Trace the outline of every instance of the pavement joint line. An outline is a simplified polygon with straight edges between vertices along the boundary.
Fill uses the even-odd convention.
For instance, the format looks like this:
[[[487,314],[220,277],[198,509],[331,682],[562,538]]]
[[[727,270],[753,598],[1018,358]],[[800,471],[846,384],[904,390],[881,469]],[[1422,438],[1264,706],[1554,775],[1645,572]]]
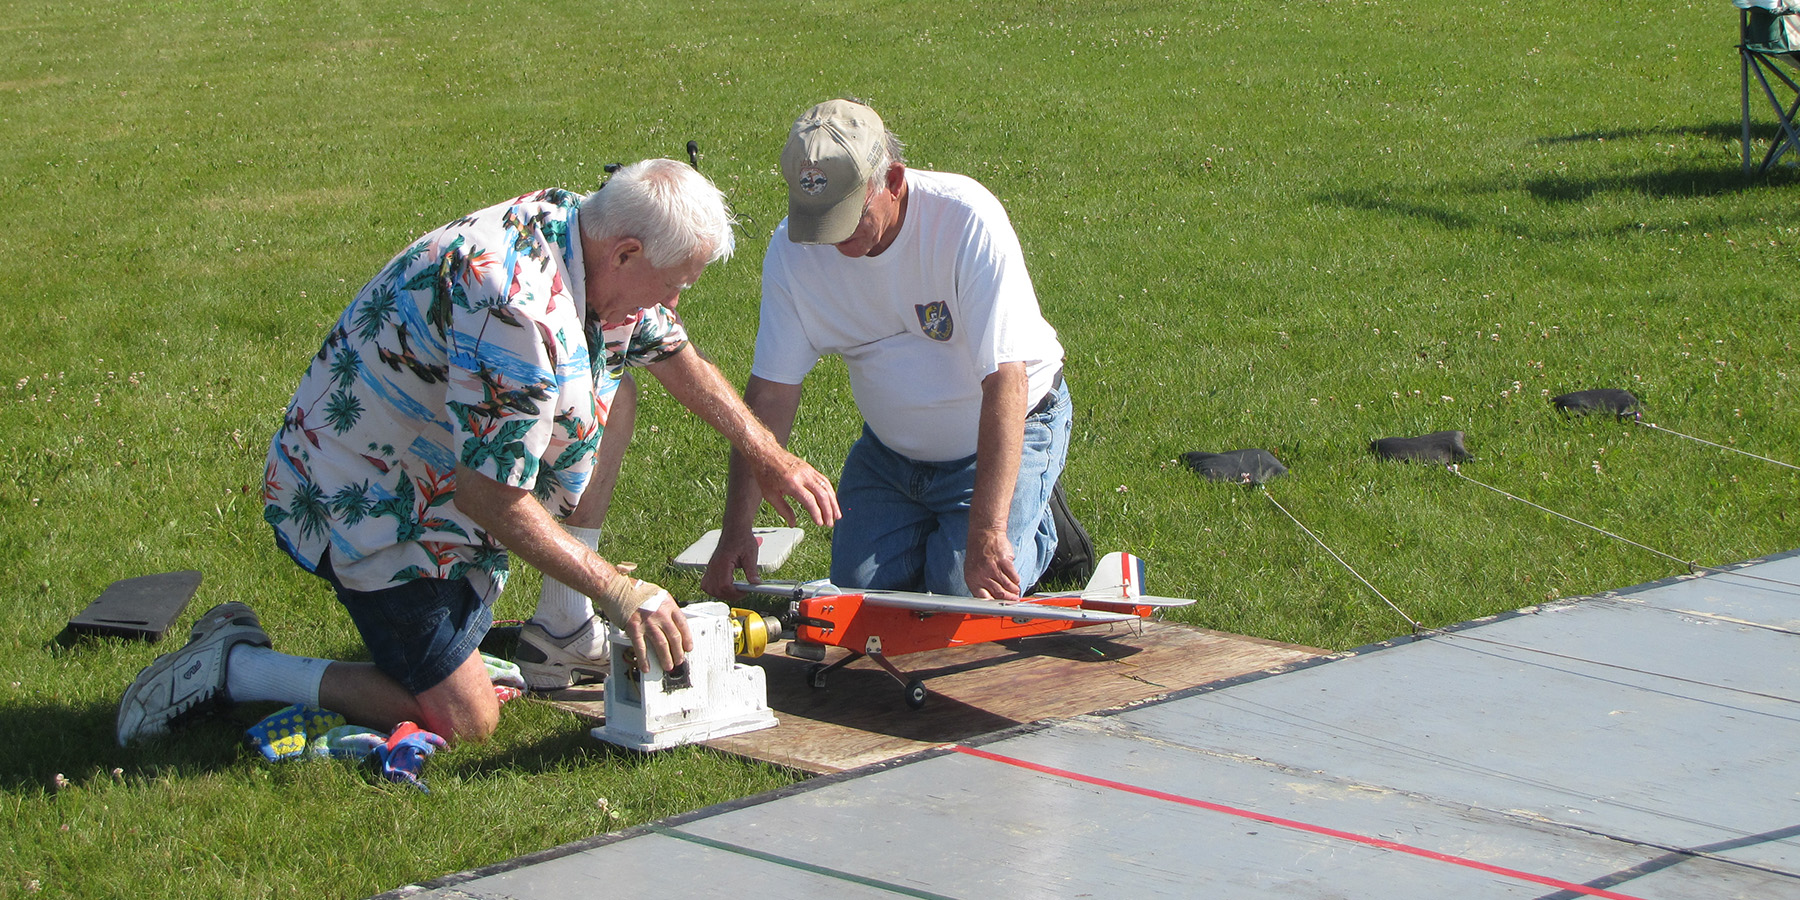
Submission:
[[[684,841],[839,880],[846,881],[922,900],[956,900],[951,897],[878,879],[770,853],[741,845],[693,834],[657,824],[649,829],[654,833]]]
[[[1645,900],[1640,897],[1615,892],[1388,840],[1280,817],[1232,806],[1147,788],[1036,763],[1005,755],[962,745],[952,745],[954,752],[1080,783],[1225,814],[1290,829],[1411,855],[1558,889],[1575,895],[1602,898],[1606,900]]]

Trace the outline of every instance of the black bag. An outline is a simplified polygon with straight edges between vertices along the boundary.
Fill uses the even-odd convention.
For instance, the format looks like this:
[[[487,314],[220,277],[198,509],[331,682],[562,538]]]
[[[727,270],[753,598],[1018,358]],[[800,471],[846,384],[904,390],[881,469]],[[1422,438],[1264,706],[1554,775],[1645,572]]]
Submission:
[[[1641,418],[1641,405],[1639,399],[1627,390],[1602,388],[1568,393],[1553,398],[1551,402],[1556,409],[1566,415],[1586,415],[1598,413],[1611,414],[1621,420],[1627,417]]]
[[[1287,474],[1288,470],[1268,450],[1249,448],[1216,453],[1195,450],[1184,454],[1185,463],[1196,472],[1209,480],[1242,484],[1265,484],[1269,479]]]
[[[1392,437],[1379,439],[1371,443],[1370,450],[1378,457],[1389,460],[1427,462],[1447,465],[1459,463],[1471,457],[1465,446],[1463,431],[1439,431],[1416,437]]]
[[[1051,584],[1077,588],[1083,587],[1095,571],[1097,562],[1091,538],[1069,509],[1065,492],[1059,480],[1052,490],[1050,508],[1057,536],[1057,544],[1050,562],[1039,582],[1040,586]]]

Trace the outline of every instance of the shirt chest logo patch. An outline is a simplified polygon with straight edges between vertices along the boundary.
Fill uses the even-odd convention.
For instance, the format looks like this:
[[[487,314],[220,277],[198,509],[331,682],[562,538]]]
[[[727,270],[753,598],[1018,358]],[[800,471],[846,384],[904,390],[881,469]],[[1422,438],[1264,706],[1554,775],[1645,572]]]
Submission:
[[[934,340],[942,342],[950,340],[954,330],[954,325],[947,303],[943,301],[935,301],[927,304],[915,305],[915,311],[926,336]]]

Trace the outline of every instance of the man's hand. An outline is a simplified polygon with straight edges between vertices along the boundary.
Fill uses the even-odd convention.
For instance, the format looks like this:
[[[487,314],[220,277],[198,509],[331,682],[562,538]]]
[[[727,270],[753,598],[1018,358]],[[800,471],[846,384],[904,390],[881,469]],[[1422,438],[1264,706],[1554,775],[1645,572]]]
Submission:
[[[815,526],[830,527],[842,516],[834,489],[829,479],[804,460],[778,447],[760,458],[747,458],[762,496],[788,526],[795,526],[797,518],[787,499],[793,497],[807,513]]]
[[[973,597],[1004,600],[1019,600],[1023,588],[1013,563],[1013,551],[1004,531],[972,530],[969,535],[964,564],[965,581]]]
[[[733,539],[723,531],[701,581],[701,587],[710,596],[726,601],[737,601],[746,595],[735,587],[735,573],[742,570],[745,582],[756,583],[760,582],[758,564],[759,544],[752,531],[745,530],[740,539]]]
[[[654,651],[664,673],[670,671],[682,663],[694,647],[686,616],[665,589],[646,581],[620,576],[608,584],[605,596],[594,598],[607,608],[610,619],[615,610],[618,614],[614,621],[623,621],[623,629],[632,642],[640,672],[649,672],[649,653]]]
[[[693,646],[685,617],[667,592],[655,584],[624,576],[587,546],[571,537],[527,490],[503,484],[461,464],[456,468],[456,505],[521,559],[553,578],[594,599],[609,622],[619,624],[631,638],[643,671],[648,671],[648,652],[655,651],[666,672],[681,662]]]
[[[751,375],[746,387],[745,403],[759,421],[765,423],[773,442],[748,442],[742,447],[734,446],[728,468],[725,512],[719,540],[701,583],[709,595],[730,601],[744,596],[733,584],[735,572],[742,570],[745,581],[758,582],[758,548],[752,527],[761,500],[766,499],[791,527],[797,519],[786,498],[794,497],[818,526],[832,526],[843,515],[830,481],[803,460],[784,449],[793,425],[801,397],[801,385],[772,382]]]

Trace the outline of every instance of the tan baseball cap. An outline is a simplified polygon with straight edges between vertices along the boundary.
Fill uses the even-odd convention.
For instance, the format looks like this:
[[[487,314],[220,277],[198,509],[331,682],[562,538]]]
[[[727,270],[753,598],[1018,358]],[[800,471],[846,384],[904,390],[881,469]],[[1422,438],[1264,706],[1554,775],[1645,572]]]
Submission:
[[[781,156],[782,174],[788,185],[789,209],[787,231],[790,241],[805,244],[834,244],[848,239],[858,226],[865,203],[868,183],[883,154],[887,131],[880,117],[868,106],[842,99],[823,102],[801,115],[793,126]]]

